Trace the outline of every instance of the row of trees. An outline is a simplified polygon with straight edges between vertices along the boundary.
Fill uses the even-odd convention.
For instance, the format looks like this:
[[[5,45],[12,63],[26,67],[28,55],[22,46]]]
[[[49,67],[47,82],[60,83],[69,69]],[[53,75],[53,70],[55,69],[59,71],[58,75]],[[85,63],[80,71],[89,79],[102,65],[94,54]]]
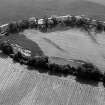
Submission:
[[[34,67],[35,69],[38,68],[38,70],[42,70],[40,72],[48,73],[50,75],[65,76],[73,75],[82,78],[80,77],[84,78],[97,81],[101,81],[105,82],[105,72],[104,74],[99,71],[99,69],[90,63],[85,63],[81,64],[78,68],[72,67],[72,66],[68,64],[64,65],[54,64],[56,63],[50,63],[49,61],[49,57],[45,56],[37,56],[31,57],[33,56],[27,56],[22,53],[23,52],[18,51],[14,51],[14,49],[10,43],[5,41],[0,44],[0,48],[2,51],[2,52],[6,54],[12,58],[13,58],[13,60],[22,64],[24,64],[30,67]]]
[[[101,21],[92,19],[93,18],[87,18],[84,16],[77,16],[69,15],[64,17],[62,17],[64,16],[60,17],[60,19],[56,17],[54,17],[54,20],[58,22],[55,22],[59,24],[58,25],[60,24],[62,26],[67,26],[68,27],[69,26],[71,28],[78,28],[82,29],[86,31],[91,31],[92,29],[97,33],[99,33],[105,31],[105,23]],[[53,17],[52,18],[53,20]]]
[[[49,18],[45,17],[42,19],[40,20],[42,20],[42,24],[38,24],[38,22],[40,19],[34,17],[32,18],[20,20],[16,22],[14,21],[15,22],[11,22],[7,25],[2,26],[4,27],[0,27],[1,33],[5,33],[3,34],[8,35],[10,33],[16,33],[24,30],[29,28],[33,28],[37,29],[37,28],[42,31],[45,32],[48,30],[46,29],[51,29],[59,25],[72,28],[80,28],[86,31],[90,31],[93,30],[97,33],[99,33],[105,31],[105,23],[101,21],[90,19],[92,18],[87,18],[84,16],[77,16],[70,15],[66,16],[52,16]]]

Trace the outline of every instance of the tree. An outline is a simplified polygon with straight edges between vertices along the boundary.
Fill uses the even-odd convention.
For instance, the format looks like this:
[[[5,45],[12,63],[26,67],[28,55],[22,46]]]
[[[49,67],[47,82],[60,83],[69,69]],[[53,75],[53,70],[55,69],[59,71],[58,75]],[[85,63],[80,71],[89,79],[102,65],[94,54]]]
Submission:
[[[19,62],[20,62],[21,59],[22,61],[22,56],[21,52],[18,51],[14,56],[13,60]]]
[[[103,83],[105,86],[105,73],[104,71],[103,78]]]
[[[72,15],[71,17],[70,26],[72,28],[74,28],[76,25],[76,17]]]
[[[36,63],[35,61],[36,64],[34,65],[44,69],[45,68],[46,70],[47,66],[46,64],[48,63],[48,57],[46,56],[37,56],[35,57]]]
[[[18,32],[17,23],[16,22],[13,22],[9,23],[9,29],[10,33],[17,33]]]
[[[31,57],[30,57],[27,63],[28,66],[30,66],[34,67],[36,60],[35,58]]]
[[[95,32],[98,33],[102,32],[104,30],[104,26],[102,22],[101,21],[97,21],[96,25]]]
[[[71,19],[72,16],[68,16],[64,21],[65,26],[71,26],[72,17]]]
[[[51,15],[51,20],[52,20],[54,24],[53,23],[53,27],[56,27],[58,25],[57,16],[53,15],[52,17]]]
[[[49,19],[48,20],[48,28],[51,29],[54,27],[54,22],[51,18]]]
[[[43,68],[47,66],[46,65],[48,62],[48,57],[46,56],[34,56],[36,57],[31,57],[33,58],[29,59],[28,65],[30,66]]]
[[[21,22],[21,26],[22,30],[30,28],[29,27],[29,21],[27,19],[23,19]]]
[[[36,28],[36,19],[37,18],[33,17],[29,19],[29,27],[32,28]]]
[[[22,25],[22,21],[20,20],[18,21],[17,22],[17,26],[18,32],[19,32],[23,31],[22,27],[21,23]]]
[[[13,48],[12,47],[8,42],[4,41],[5,42],[1,43],[0,47],[3,52],[4,53],[8,55],[15,53],[13,52]]]
[[[102,80],[102,76],[103,76],[101,72],[93,65],[90,63],[86,63],[84,64],[78,68],[78,75],[77,76],[91,80],[99,81]]]
[[[74,73],[73,72],[71,69],[70,65],[62,65],[61,68],[62,68],[61,71],[62,75],[65,77]]]
[[[62,71],[60,65],[54,63],[50,63],[52,64],[49,64],[49,74],[52,75],[56,75],[61,76],[62,73],[60,72]]]

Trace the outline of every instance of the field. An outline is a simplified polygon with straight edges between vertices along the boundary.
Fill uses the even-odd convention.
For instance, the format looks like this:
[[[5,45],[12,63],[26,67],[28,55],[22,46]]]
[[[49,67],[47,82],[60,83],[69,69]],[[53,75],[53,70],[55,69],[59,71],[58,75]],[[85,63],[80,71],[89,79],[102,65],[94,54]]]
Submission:
[[[98,83],[93,81],[88,81],[77,78],[70,76],[65,78],[61,78],[56,76],[51,76],[47,74],[39,74],[36,70],[32,70],[28,69],[26,65],[21,65],[18,63],[14,63],[9,57],[1,53],[0,54],[0,105],[105,105],[105,88],[102,83]],[[105,69],[105,41],[104,43],[105,38],[104,33],[95,35],[96,34],[89,35],[86,33],[76,29],[72,29],[68,30],[58,30],[46,33],[44,33],[34,30],[26,30],[22,33],[11,35],[4,40],[8,39],[13,43],[17,43],[25,48],[30,49],[33,55],[41,55],[56,56],[55,61],[59,63],[64,63],[64,60],[77,59],[91,62],[95,65],[101,70],[104,71]],[[55,14],[59,15],[74,14],[78,15],[79,14],[84,14],[89,17],[93,17],[93,18],[105,20],[105,13],[104,15],[105,7],[105,3],[103,0],[97,1],[99,0],[66,0],[65,2],[62,0],[26,0],[24,3],[24,0],[0,0],[0,13],[1,17],[0,19],[1,23],[10,22],[8,21],[21,19],[25,17],[37,16],[40,17],[44,16],[45,14],[49,16],[50,15]]]

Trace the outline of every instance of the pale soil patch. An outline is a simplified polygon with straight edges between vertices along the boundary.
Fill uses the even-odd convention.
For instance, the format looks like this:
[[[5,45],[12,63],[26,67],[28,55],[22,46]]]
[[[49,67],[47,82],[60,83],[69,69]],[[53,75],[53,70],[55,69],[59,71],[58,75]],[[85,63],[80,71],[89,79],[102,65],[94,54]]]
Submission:
[[[24,35],[26,35],[26,37],[30,39],[39,45],[39,46],[44,53],[46,55],[54,57],[59,57],[69,59],[74,59],[87,61],[91,62],[102,70],[104,70],[105,68],[105,41],[104,43],[105,38],[104,33],[95,35],[96,34],[89,35],[86,33],[82,32],[78,30],[73,30],[59,31],[48,33],[44,33],[37,31],[32,30],[28,30],[24,32]]]

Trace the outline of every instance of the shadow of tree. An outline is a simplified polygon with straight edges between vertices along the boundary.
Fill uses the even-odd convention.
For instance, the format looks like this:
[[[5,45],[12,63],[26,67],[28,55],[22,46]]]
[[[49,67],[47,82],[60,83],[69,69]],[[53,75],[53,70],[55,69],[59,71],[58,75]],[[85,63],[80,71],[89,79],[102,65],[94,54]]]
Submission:
[[[30,71],[38,71],[40,73],[48,73],[48,69],[40,68],[42,67],[37,67],[27,66],[27,69]]]
[[[82,84],[86,84],[96,87],[98,86],[99,81],[97,81],[93,80],[80,77],[76,77],[75,80],[80,83]]]
[[[0,52],[0,58],[3,58],[5,59],[9,56],[7,55],[2,52]]]
[[[57,31],[66,31],[72,29],[74,28],[72,28],[68,26],[69,27],[61,26],[57,26],[51,29],[48,29],[46,33],[56,32]]]
[[[105,83],[103,81],[103,85],[105,88]]]

